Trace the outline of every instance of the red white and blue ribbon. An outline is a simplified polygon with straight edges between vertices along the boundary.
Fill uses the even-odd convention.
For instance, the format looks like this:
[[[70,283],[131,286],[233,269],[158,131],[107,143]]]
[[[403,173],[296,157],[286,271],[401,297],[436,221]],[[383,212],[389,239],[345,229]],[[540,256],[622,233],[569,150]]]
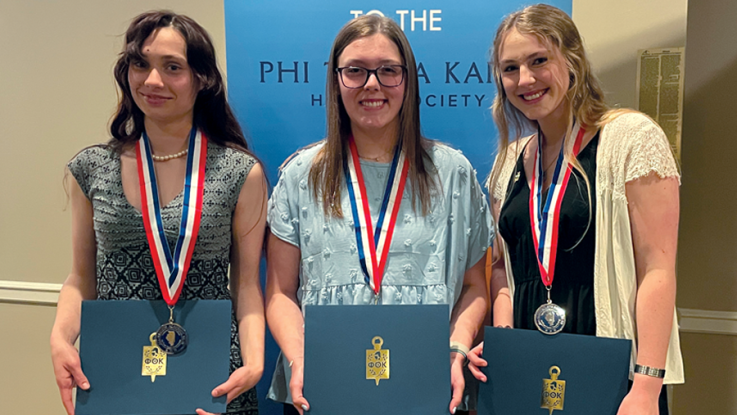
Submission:
[[[564,158],[564,142],[559,153],[551,184],[541,210],[543,187],[542,146],[542,134],[538,130],[538,146],[535,159],[529,203],[529,210],[532,228],[533,241],[542,280],[548,289],[553,283],[559,232],[559,222],[561,205],[570,177],[572,170],[570,163]],[[577,156],[580,150],[585,128],[577,123],[571,131],[578,131],[573,148],[573,157]]]
[[[174,251],[171,251],[165,235],[161,215],[157,183],[149,138],[144,131],[136,147],[136,155],[141,197],[143,221],[152,258],[164,299],[168,305],[173,306],[177,301],[182,291],[198,235],[202,210],[207,146],[207,139],[205,135],[193,128],[189,140],[184,191],[184,199],[181,217],[179,234]]]
[[[360,165],[360,161],[353,137],[349,141],[350,152],[349,156],[344,158],[344,169],[354,222],[359,258],[366,282],[377,296],[380,292],[385,266],[394,231],[409,168],[409,162],[405,159],[405,155],[398,147],[394,155],[378,219],[374,233],[368,198]]]

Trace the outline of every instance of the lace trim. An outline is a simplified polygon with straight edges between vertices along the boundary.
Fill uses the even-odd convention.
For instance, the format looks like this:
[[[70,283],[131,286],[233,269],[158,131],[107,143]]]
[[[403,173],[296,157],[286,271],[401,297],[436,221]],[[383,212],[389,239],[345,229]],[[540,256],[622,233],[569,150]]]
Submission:
[[[597,189],[601,192],[613,192],[613,198],[625,198],[625,183],[655,173],[661,178],[676,177],[680,180],[680,176],[670,144],[661,128],[645,115],[638,113],[628,113],[618,117],[604,127],[597,160]]]

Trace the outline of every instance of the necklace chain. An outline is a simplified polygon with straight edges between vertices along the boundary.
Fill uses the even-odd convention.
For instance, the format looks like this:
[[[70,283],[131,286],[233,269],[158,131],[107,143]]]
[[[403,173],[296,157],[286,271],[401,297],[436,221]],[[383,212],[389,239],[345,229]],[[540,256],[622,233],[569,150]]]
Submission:
[[[374,157],[364,156],[359,154],[359,158],[366,160],[377,162],[377,163],[381,163],[381,158],[384,157],[388,155],[392,156],[393,154],[393,148],[392,151],[388,151],[383,154]]]
[[[547,172],[549,171],[551,167],[555,165],[558,159],[559,155],[560,147],[553,158],[552,156],[552,160],[550,160],[548,164],[543,170],[543,179],[546,179],[548,176]],[[561,140],[560,146],[564,145],[565,140]]]

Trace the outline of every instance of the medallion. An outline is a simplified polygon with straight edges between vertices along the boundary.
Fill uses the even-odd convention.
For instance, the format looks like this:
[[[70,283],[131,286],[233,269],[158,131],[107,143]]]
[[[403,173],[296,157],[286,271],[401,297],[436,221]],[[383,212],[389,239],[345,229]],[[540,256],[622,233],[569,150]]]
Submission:
[[[565,326],[566,320],[566,313],[564,309],[557,305],[551,302],[542,305],[535,311],[534,322],[538,330],[543,333],[549,335],[559,334]]]
[[[164,229],[153,157],[149,138],[144,131],[136,147],[136,160],[139,179],[139,187],[141,198],[143,222],[152,259],[163,298],[169,308],[170,314],[168,322],[162,325],[155,334],[156,344],[160,350],[170,355],[181,353],[186,349],[188,342],[188,335],[182,326],[174,322],[173,310],[182,292],[199,232],[204,193],[204,184],[207,155],[207,137],[195,128],[191,128],[183,193],[184,200],[177,241],[173,251],[170,247]]]
[[[366,350],[366,379],[369,380],[374,379],[378,387],[380,379],[390,379],[390,358],[388,349],[381,349],[384,340],[379,336],[375,336],[372,340],[373,349]]]
[[[562,143],[557,160],[551,183],[546,195],[544,195],[544,173],[542,165],[543,145],[543,134],[539,128],[537,138],[537,151],[535,155],[529,203],[530,222],[532,229],[532,238],[541,279],[547,291],[547,302],[536,310],[534,320],[537,329],[543,333],[549,335],[560,333],[566,325],[565,310],[551,301],[551,290],[555,272],[556,257],[558,248],[559,225],[562,202],[572,171],[570,164],[566,159],[564,150],[567,140]],[[572,154],[574,158],[579,154],[585,132],[585,127],[577,123],[570,132],[578,131],[573,145]]]
[[[150,376],[152,384],[155,380],[156,376],[166,376],[167,354],[158,347],[156,339],[156,333],[152,333],[149,338],[151,345],[143,347],[142,372],[142,376]]]
[[[173,322],[169,322],[162,325],[155,334],[156,339],[156,343],[160,349],[169,355],[175,355],[184,351],[188,344],[188,339],[186,330],[178,324]]]
[[[557,366],[552,366],[549,371],[551,379],[543,379],[543,383],[541,401],[541,408],[548,409],[549,411],[549,415],[552,415],[554,410],[564,410],[564,401],[566,381],[557,379],[561,372],[560,368]]]

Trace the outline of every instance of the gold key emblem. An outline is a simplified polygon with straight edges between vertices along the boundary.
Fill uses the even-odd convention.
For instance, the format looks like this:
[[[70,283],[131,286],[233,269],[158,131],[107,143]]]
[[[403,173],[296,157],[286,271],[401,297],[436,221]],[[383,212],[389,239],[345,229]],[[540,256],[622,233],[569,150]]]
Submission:
[[[167,354],[158,347],[155,337],[156,333],[152,333],[150,337],[151,345],[143,347],[142,376],[150,376],[152,384],[154,382],[156,376],[162,376],[166,375]]]
[[[556,366],[552,366],[549,371],[551,379],[543,379],[543,384],[541,402],[541,408],[545,408],[549,410],[549,414],[552,414],[554,410],[563,410],[564,406],[565,385],[566,381],[557,379],[561,372],[560,368]]]
[[[372,340],[373,349],[366,350],[366,380],[374,379],[378,387],[380,379],[390,379],[390,370],[389,349],[382,350],[383,340],[380,336],[375,336]]]

